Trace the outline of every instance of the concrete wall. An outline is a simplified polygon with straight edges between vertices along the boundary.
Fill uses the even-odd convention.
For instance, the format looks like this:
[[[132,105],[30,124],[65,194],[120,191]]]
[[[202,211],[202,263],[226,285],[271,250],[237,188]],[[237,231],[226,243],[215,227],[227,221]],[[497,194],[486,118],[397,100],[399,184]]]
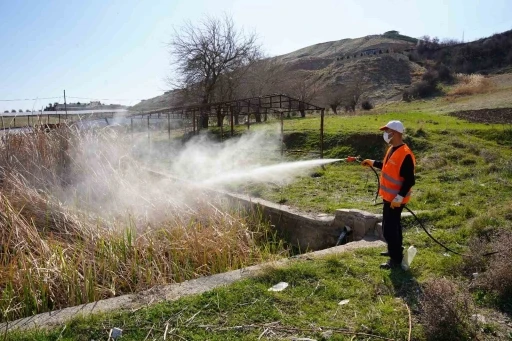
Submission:
[[[381,240],[381,236],[376,228],[381,219],[380,215],[375,215],[371,213],[355,209],[337,209],[334,215],[324,214],[318,214],[314,215],[301,212],[285,205],[281,205],[257,198],[251,198],[243,195],[220,192],[234,204],[242,207],[252,214],[260,215],[262,219],[269,221],[276,230],[281,238],[302,251],[319,250],[335,246],[340,235],[348,225],[352,232],[349,236],[348,241],[357,241],[367,237],[374,237]]]

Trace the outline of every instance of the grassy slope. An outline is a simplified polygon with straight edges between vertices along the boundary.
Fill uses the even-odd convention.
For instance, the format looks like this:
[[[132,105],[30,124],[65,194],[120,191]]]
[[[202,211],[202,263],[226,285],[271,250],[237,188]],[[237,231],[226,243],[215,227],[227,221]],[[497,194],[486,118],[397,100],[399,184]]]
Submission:
[[[397,339],[405,339],[408,331],[408,316],[402,298],[411,306],[413,314],[413,339],[423,339],[421,326],[417,322],[417,284],[435,276],[462,277],[456,270],[461,258],[447,255],[408,220],[406,220],[405,245],[414,244],[420,249],[411,272],[390,273],[377,268],[381,258],[376,256],[378,250],[367,250],[339,255],[316,261],[300,261],[282,270],[270,269],[266,275],[198,296],[160,304],[133,312],[120,313],[72,322],[61,334],[61,329],[10,336],[12,340],[63,340],[105,339],[109,329],[114,326],[125,329],[124,340],[161,339],[168,323],[168,339],[224,340],[257,339],[266,330],[261,339],[266,339],[274,333],[280,338],[299,336],[321,339],[320,326],[323,331],[347,327],[351,332],[370,333]],[[461,252],[470,236],[501,227],[512,228],[512,160],[510,127],[467,123],[448,116],[423,112],[409,113],[404,112],[377,116],[328,117],[326,121],[327,156],[340,156],[360,152],[363,157],[379,157],[384,149],[379,132],[375,128],[391,119],[401,119],[409,130],[409,141],[418,158],[418,181],[410,208],[432,210],[422,216],[435,236]],[[374,175],[358,165],[328,165],[320,178],[305,177],[284,188],[250,186],[244,189],[272,200],[286,199],[288,203],[306,209],[331,212],[338,207],[360,207],[370,209],[375,188]],[[304,149],[317,147],[318,140],[318,119],[286,120],[286,130],[304,134],[298,139]],[[268,293],[267,288],[280,281],[288,281],[291,287],[280,293]],[[495,321],[488,320],[485,330],[490,340],[499,328]],[[478,301],[479,309],[495,309],[491,301],[481,294]],[[352,336],[335,332],[331,340],[351,340]],[[351,299],[347,305],[337,306],[342,299]],[[341,146],[351,140],[351,146]],[[273,326],[268,323],[281,321]]]

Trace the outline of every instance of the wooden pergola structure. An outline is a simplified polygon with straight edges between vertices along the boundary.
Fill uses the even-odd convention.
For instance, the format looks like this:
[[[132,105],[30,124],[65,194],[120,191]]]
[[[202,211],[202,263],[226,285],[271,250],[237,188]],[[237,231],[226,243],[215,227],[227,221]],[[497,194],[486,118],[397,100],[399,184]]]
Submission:
[[[291,97],[285,94],[273,94],[263,96],[239,99],[213,103],[171,107],[131,114],[130,117],[148,118],[148,122],[151,117],[167,118],[168,122],[168,133],[170,137],[170,120],[182,120],[191,123],[193,133],[198,132],[202,128],[207,128],[210,126],[217,126],[221,128],[221,135],[226,117],[229,121],[231,137],[234,133],[234,126],[240,124],[240,118],[244,118],[249,130],[252,116],[256,123],[267,121],[268,114],[280,118],[281,126],[281,134],[283,137],[284,115],[293,112],[301,112],[302,115],[308,112],[320,112],[321,117],[320,132],[320,154],[323,158],[323,133],[325,108]]]

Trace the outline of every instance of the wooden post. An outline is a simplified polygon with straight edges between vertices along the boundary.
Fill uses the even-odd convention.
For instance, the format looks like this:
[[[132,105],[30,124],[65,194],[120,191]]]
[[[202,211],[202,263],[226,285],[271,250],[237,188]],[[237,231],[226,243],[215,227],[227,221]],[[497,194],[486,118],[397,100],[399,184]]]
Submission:
[[[193,110],[193,132],[194,136],[196,132],[196,117],[195,110]]]
[[[283,112],[280,113],[280,118],[281,140],[281,155],[283,155],[284,151],[284,125]]]
[[[58,114],[58,123],[60,126],[61,120],[61,114]]]
[[[324,109],[321,109],[321,114],[320,133],[320,156],[323,160],[324,148]]]
[[[247,111],[247,128],[249,131],[250,127],[250,102],[252,101],[248,100]]]
[[[148,140],[148,144],[150,141],[150,115],[148,115],[147,118],[147,126]]]
[[[168,137],[169,141],[171,139],[170,128],[170,114],[168,111],[167,115],[168,127]]]
[[[47,124],[50,124],[50,114],[47,114]]]
[[[234,134],[234,121],[233,108],[234,107],[230,106],[230,133],[232,137]]]
[[[27,115],[27,124],[29,128],[30,126],[30,115]]]
[[[13,121],[13,128],[16,128],[16,116],[14,116]]]
[[[64,89],[64,101],[65,109],[65,113],[66,117],[65,115],[66,121],[68,117],[67,110],[66,97],[66,93]],[[59,117],[59,124],[60,122],[60,115]]]
[[[222,143],[223,140],[223,130],[224,120],[224,116],[222,114],[222,110],[221,113],[221,118],[220,133],[220,139]]]

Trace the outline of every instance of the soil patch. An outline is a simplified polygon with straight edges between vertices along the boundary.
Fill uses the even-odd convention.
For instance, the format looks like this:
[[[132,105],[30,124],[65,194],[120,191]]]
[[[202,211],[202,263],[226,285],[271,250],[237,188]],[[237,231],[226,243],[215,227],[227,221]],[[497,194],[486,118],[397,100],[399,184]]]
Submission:
[[[489,109],[471,110],[459,111],[451,113],[450,115],[462,119],[466,120],[470,122],[479,123],[502,124],[512,124],[512,108],[498,108],[496,109]]]

